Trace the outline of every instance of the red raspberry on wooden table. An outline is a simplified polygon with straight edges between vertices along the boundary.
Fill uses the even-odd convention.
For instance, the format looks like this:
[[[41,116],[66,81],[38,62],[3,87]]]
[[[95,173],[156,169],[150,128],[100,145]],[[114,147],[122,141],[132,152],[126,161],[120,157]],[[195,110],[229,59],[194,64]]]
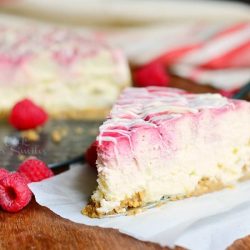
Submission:
[[[22,175],[26,176],[31,182],[37,182],[50,177],[54,175],[51,169],[42,161],[34,157],[33,157],[26,160],[19,166],[17,171]]]
[[[4,177],[4,178],[0,179],[0,206],[1,206],[3,210],[10,212],[17,212],[19,211],[27,205],[30,201],[32,197],[32,194],[29,188],[28,188],[26,180],[19,174],[17,173],[11,173]]]
[[[28,99],[23,99],[15,104],[11,111],[9,119],[10,124],[15,128],[19,130],[22,130],[33,129],[39,126],[41,126],[47,121],[48,117],[47,113],[40,107],[30,100]]]

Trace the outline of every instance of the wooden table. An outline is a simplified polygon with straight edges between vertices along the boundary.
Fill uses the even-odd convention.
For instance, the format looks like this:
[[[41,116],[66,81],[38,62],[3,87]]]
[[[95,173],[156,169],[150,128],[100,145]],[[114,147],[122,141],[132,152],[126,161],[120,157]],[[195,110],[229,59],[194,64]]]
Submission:
[[[31,249],[81,249],[113,249],[111,250],[120,249],[136,249],[151,250],[164,249],[156,244],[148,243],[140,241],[126,235],[124,235],[113,229],[105,229],[77,224],[61,218],[48,209],[37,204],[33,198],[31,203],[24,209],[20,213],[12,214],[0,211],[0,250]],[[230,249],[233,250],[250,250],[250,236],[240,240],[236,241]]]
[[[20,212],[15,214],[11,214],[0,211],[0,249],[14,249],[70,249],[122,249],[140,249],[149,250],[163,249],[159,245],[140,241],[126,235],[120,233],[116,230],[110,229],[105,229],[77,224],[61,218],[53,213],[48,209],[37,204],[34,199],[26,208]],[[207,87],[200,87],[189,83],[177,77],[172,76],[172,86],[176,86],[197,92],[211,91],[214,92],[214,89]],[[236,241],[230,249],[246,250],[250,250],[250,236],[240,240]]]

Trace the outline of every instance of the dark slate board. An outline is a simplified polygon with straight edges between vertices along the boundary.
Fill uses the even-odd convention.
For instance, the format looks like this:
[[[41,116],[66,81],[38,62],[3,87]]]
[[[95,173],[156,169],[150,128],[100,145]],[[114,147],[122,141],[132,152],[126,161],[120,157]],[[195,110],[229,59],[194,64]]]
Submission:
[[[28,139],[21,137],[20,133],[12,128],[7,122],[0,122],[0,167],[4,167],[10,170],[16,170],[17,166],[22,162],[25,157],[31,156],[35,156],[44,161],[51,167],[63,166],[73,162],[83,160],[83,154],[92,141],[95,139],[98,132],[98,128],[103,121],[97,121],[91,122],[87,121],[65,120],[53,120],[48,122],[44,128],[39,132],[40,138],[38,141],[29,141]],[[52,139],[51,133],[56,130],[66,130],[66,134],[59,143],[55,143]]]

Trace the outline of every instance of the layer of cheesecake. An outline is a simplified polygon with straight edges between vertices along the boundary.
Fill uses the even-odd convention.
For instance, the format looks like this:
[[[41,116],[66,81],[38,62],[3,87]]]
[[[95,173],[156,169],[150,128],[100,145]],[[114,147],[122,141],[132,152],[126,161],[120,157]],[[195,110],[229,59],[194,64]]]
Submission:
[[[95,217],[116,213],[122,213],[132,207],[141,207],[149,203],[160,201],[163,197],[182,198],[207,192],[231,185],[246,176],[250,170],[250,102],[228,99],[218,94],[192,94],[169,88],[150,87],[148,88],[128,88],[123,92],[110,113],[109,117],[100,128],[97,151],[98,186],[91,198],[89,205],[83,210],[84,214]]]
[[[29,98],[45,108],[53,117],[62,118],[66,117],[73,118],[99,118],[103,117],[107,114],[123,88],[130,85],[130,74],[127,61],[120,50],[109,46],[93,35],[79,30],[70,30],[70,29],[37,25],[25,23],[21,25],[9,25],[5,23],[0,23],[0,34],[1,38],[0,47],[0,116],[5,116],[16,102],[23,98]]]

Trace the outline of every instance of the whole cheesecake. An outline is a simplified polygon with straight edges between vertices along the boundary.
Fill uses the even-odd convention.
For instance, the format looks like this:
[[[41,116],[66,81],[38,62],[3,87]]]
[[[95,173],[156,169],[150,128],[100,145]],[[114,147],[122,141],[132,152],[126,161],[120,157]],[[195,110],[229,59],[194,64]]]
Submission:
[[[104,43],[96,36],[89,32],[26,22],[20,24],[14,23],[9,24],[0,20],[0,34],[1,38],[0,47],[0,116],[6,116],[14,104],[18,101],[24,98],[30,98],[38,104],[45,108],[50,115],[55,118],[103,118],[107,114],[123,88],[130,85],[130,74],[127,61],[121,51]]]
[[[166,198],[173,199],[183,198],[216,190],[229,186],[246,177],[250,171],[250,102],[228,99],[218,94],[191,94],[176,89],[156,87],[147,88],[128,88],[123,92],[110,113],[109,117],[100,128],[100,132],[97,138],[97,154],[98,186],[92,196],[89,204],[83,209],[83,213],[92,217],[101,217],[107,215],[119,213],[125,213],[131,208],[140,208],[152,203],[156,203]]]

